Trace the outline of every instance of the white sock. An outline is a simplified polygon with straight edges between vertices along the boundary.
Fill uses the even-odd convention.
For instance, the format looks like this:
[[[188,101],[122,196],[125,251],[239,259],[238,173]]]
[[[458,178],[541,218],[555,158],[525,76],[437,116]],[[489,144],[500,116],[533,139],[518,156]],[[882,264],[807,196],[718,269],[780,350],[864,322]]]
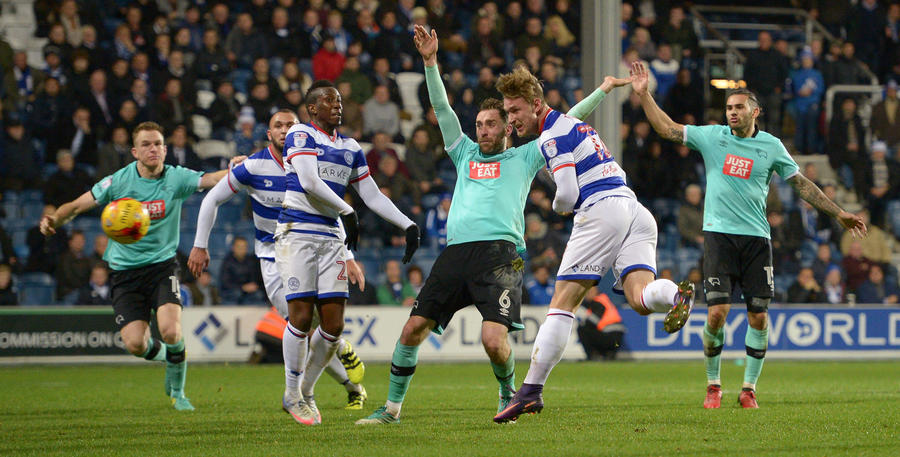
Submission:
[[[641,301],[644,308],[652,312],[668,313],[676,303],[675,299],[678,292],[678,287],[673,281],[666,279],[658,279],[644,286],[641,296]]]
[[[305,371],[301,383],[301,392],[304,397],[312,396],[316,382],[322,373],[329,360],[333,359],[336,350],[338,338],[328,334],[318,327],[310,338],[310,343],[309,357]]]
[[[565,310],[551,308],[548,312],[546,320],[540,327],[534,343],[529,370],[523,383],[544,385],[552,369],[561,359],[565,350],[574,322],[574,314]]]
[[[283,334],[283,353],[285,370],[286,388],[293,392],[299,392],[299,378],[303,373],[306,360],[308,341],[307,334],[296,329],[288,321]]]
[[[402,406],[402,402],[398,403],[387,400],[385,404],[387,412],[396,417],[398,417],[400,413]]]

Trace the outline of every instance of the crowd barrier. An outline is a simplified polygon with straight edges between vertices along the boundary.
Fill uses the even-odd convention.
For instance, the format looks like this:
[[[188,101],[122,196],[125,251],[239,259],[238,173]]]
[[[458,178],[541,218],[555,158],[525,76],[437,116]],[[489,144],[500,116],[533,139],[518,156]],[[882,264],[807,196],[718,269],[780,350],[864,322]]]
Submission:
[[[770,311],[769,358],[816,359],[900,359],[900,308],[877,308],[773,307]],[[138,358],[126,354],[110,308],[76,307],[59,308],[58,307],[0,309],[0,363],[141,362]],[[254,348],[255,324],[267,310],[260,307],[217,306],[184,308],[183,331],[190,360],[200,362],[234,362],[247,360]],[[675,334],[667,334],[662,328],[663,315],[640,316],[630,310],[623,310],[621,314],[627,329],[621,355],[638,359],[700,358],[702,353],[702,333],[707,311],[701,308],[695,310],[685,328]],[[355,306],[346,308],[344,336],[365,361],[390,361],[396,341],[410,311],[405,308]],[[471,307],[457,313],[443,335],[430,334],[419,350],[419,361],[448,361],[481,360],[485,358],[480,339],[481,316]],[[512,334],[511,341],[516,357],[521,360],[529,358],[538,328],[546,313],[546,307],[523,307],[522,314],[525,329]],[[727,319],[724,358],[743,357],[746,313],[735,308]],[[573,330],[564,358],[571,360],[584,359],[584,352]]]

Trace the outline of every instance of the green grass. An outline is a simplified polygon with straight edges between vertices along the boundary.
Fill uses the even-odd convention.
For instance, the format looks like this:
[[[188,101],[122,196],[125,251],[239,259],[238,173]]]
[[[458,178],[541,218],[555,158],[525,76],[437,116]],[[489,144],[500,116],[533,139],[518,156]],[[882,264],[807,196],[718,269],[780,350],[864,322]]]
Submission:
[[[893,362],[842,362],[838,363],[767,361],[759,387],[760,410],[742,410],[736,403],[743,369],[727,362],[723,370],[725,393],[721,410],[703,410],[705,374],[699,362],[563,363],[554,370],[544,395],[546,406],[542,414],[522,417],[516,425],[494,425],[491,420],[497,406],[497,387],[488,364],[423,364],[418,367],[399,425],[359,427],[352,423],[384,402],[387,391],[387,365],[370,364],[365,383],[371,399],[363,411],[343,411],[346,394],[325,374],[318,384],[317,399],[325,423],[318,427],[301,427],[279,409],[284,377],[281,366],[193,365],[189,368],[187,392],[197,410],[188,414],[172,410],[162,392],[163,366],[147,364],[120,366],[25,366],[0,368],[0,456],[101,455],[192,456],[196,455],[417,456],[535,456],[611,455],[616,456],[683,455],[900,456],[900,364]],[[528,366],[521,363],[517,368],[520,383]]]

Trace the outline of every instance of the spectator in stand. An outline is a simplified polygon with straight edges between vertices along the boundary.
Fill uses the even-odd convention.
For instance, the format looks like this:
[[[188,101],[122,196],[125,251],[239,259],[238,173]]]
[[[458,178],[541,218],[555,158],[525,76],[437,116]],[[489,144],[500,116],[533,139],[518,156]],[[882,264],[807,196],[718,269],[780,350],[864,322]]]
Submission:
[[[578,49],[575,36],[569,28],[563,18],[558,15],[548,17],[543,35],[549,40],[551,45],[549,55],[554,56],[562,60],[562,65],[566,68],[577,68]],[[568,24],[574,28],[578,27],[577,21]]]
[[[324,80],[334,81],[339,77],[343,69],[345,60],[344,56],[336,50],[334,38],[326,34],[323,38],[322,44],[319,50],[314,56],[312,61],[313,77],[315,80],[326,79]]]
[[[223,301],[227,304],[257,304],[264,303],[265,299],[262,289],[261,274],[258,261],[254,255],[249,253],[247,239],[235,235],[231,245],[231,251],[223,261],[220,276],[221,292]]]
[[[98,39],[96,28],[93,25],[87,24],[82,27],[81,35],[82,39],[81,45],[76,48],[73,53],[73,59],[76,59],[78,54],[83,53],[86,57],[92,69],[106,67],[112,57],[107,52]]]
[[[194,66],[194,70],[198,79],[203,79],[215,82],[224,80],[229,75],[231,68],[231,64],[223,48],[220,43],[220,36],[218,31],[214,27],[203,31],[202,47],[197,54],[196,60]]]
[[[870,84],[871,81],[866,71],[865,65],[855,57],[855,45],[849,41],[841,44],[841,54],[834,65],[834,72],[832,84]]]
[[[98,152],[98,161],[96,171],[96,178],[101,178],[110,175],[124,166],[135,160],[131,152],[131,143],[128,130],[124,127],[120,125],[113,128],[111,137],[111,141],[103,145]]]
[[[248,70],[251,68],[255,57],[268,55],[267,43],[265,37],[255,29],[252,16],[248,13],[240,13],[237,17],[234,28],[228,34],[225,43],[226,56],[228,60],[234,68]]]
[[[900,145],[900,101],[897,94],[898,83],[891,78],[885,85],[885,91],[884,98],[872,108],[870,123],[871,130],[874,137],[886,143],[889,149],[894,150]],[[900,5],[896,5],[899,10]]]
[[[281,99],[283,92],[277,80],[271,76],[269,61],[264,57],[258,57],[254,59],[252,69],[253,74],[248,83],[251,88],[258,84],[264,84],[268,87],[270,96],[273,99]]]
[[[289,22],[289,17],[288,10],[281,6],[277,6],[272,10],[271,21],[271,25],[266,32],[267,48],[270,52],[272,60],[277,59],[279,64],[285,63],[292,59],[303,58],[310,59],[311,55],[310,51],[311,45],[309,34],[300,32],[293,26]]]
[[[478,77],[478,83],[474,91],[474,103],[480,106],[481,102],[488,98],[503,98],[495,87],[496,81],[496,74],[488,67],[483,67],[479,70]]]
[[[661,100],[666,101],[669,93],[675,84],[679,68],[679,62],[673,58],[672,53],[671,45],[663,42],[657,49],[655,57],[650,64],[650,68],[654,75],[657,81],[657,97]]]
[[[385,263],[385,284],[379,285],[376,292],[378,304],[385,306],[412,306],[416,298],[416,294],[411,285],[402,278],[400,262],[396,260],[390,260]]]
[[[679,6],[669,9],[669,21],[661,27],[661,42],[672,44],[673,56],[681,62],[682,66],[686,66],[683,59],[696,60],[700,58],[699,40],[695,33],[691,24],[687,22],[683,8]]]
[[[108,305],[113,301],[110,293],[109,272],[106,266],[97,264],[90,268],[90,274],[88,283],[80,288],[77,293],[77,297],[73,304],[81,305],[98,306]]]
[[[648,155],[640,156],[635,180],[634,191],[639,198],[651,200],[669,198],[677,194],[674,185],[674,176],[671,172],[672,168],[669,157],[663,155],[662,145],[655,137],[648,145]]]
[[[231,82],[226,80],[218,84],[216,97],[211,106],[203,114],[210,118],[213,131],[212,138],[226,141],[230,141],[234,135],[233,131],[237,121],[238,116],[241,111],[241,107],[240,103],[235,96],[234,86]]]
[[[303,95],[307,91],[312,84],[312,79],[308,74],[301,72],[297,63],[289,61],[284,64],[281,73],[277,79],[278,89],[286,93],[292,85],[296,85]]]
[[[124,127],[129,131],[133,131],[143,119],[138,118],[139,112],[135,103],[130,100],[124,100],[118,109],[117,124],[114,125],[120,125]]]
[[[363,105],[363,119],[364,123],[363,132],[363,140],[372,140],[376,133],[381,133],[385,134],[396,142],[403,142],[402,136],[400,136],[400,120],[399,115],[400,111],[398,105],[391,101],[388,87],[385,85],[377,85],[375,89],[373,97]]]
[[[427,130],[423,127],[419,126],[413,132],[411,137],[406,146],[406,152],[405,163],[411,179],[416,183],[422,195],[434,192],[443,187],[443,183],[437,175],[436,160],[436,155],[435,150],[429,148],[429,138]]]
[[[258,124],[252,113],[252,109],[243,109],[237,121],[238,128],[233,135],[235,143],[235,150],[237,155],[251,155],[258,150],[260,145],[266,141],[266,129],[264,124]]]
[[[63,0],[60,5],[58,19],[60,24],[63,28],[63,32],[66,39],[67,43],[74,47],[79,47],[82,43],[82,34],[83,32],[81,19],[78,14],[78,7],[75,0]]]
[[[554,230],[550,230],[547,223],[541,219],[539,215],[535,214],[527,214],[525,218],[525,229],[526,249],[528,257],[531,262],[546,262],[551,265],[557,265],[560,259],[565,246],[565,241],[559,233]]]
[[[13,190],[36,189],[41,187],[41,169],[43,164],[33,145],[31,136],[27,134],[27,130],[18,118],[0,119],[0,124],[5,125],[4,134],[0,142],[0,188]]]
[[[861,118],[858,113],[856,101],[851,97],[847,97],[840,104],[841,108],[839,112],[834,113],[830,125],[828,139],[828,152],[830,165],[837,173],[847,188],[855,190],[862,200],[863,196],[860,191],[865,175],[865,162],[869,159],[865,144],[865,131],[863,127]]]
[[[452,194],[446,193],[441,195],[438,205],[427,212],[425,226],[425,232],[426,244],[441,250],[447,246],[447,231],[446,227],[450,209],[452,202]]]
[[[207,271],[203,271],[196,281],[189,284],[188,285],[193,302],[193,306],[211,306],[221,304],[222,302],[218,288],[213,283],[211,274]]]
[[[555,279],[551,275],[549,266],[547,262],[537,261],[531,263],[531,277],[525,282],[525,287],[528,293],[529,300],[528,304],[538,306],[549,305],[555,289]]]
[[[167,154],[165,159],[165,163],[175,166],[180,166],[191,169],[198,170],[202,168],[202,161],[194,151],[189,141],[187,128],[183,125],[177,125],[171,132],[167,149]]]
[[[145,52],[137,52],[132,58],[130,62],[130,70],[132,78],[142,79],[149,83],[151,82],[150,64],[149,57]]]
[[[783,88],[790,69],[778,51],[773,48],[773,42],[771,34],[765,30],[758,33],[758,48],[747,53],[747,59],[744,66],[753,70],[745,73],[744,77],[750,90],[754,91],[758,96],[761,106],[765,108],[761,116],[763,122],[760,128],[777,137],[781,136],[781,116],[782,94]]]
[[[841,252],[846,256],[852,249],[852,245],[857,242],[861,244],[862,255],[873,262],[885,264],[891,261],[890,236],[886,232],[876,225],[871,225],[868,210],[862,209],[855,213],[862,218],[868,228],[868,232],[866,237],[860,240],[856,240],[846,232],[842,235],[840,244]]]
[[[106,137],[115,120],[116,113],[121,102],[108,90],[106,73],[103,70],[99,69],[92,72],[89,81],[89,85],[90,91],[87,99],[80,102],[89,109],[91,125],[90,126],[92,130],[97,130],[97,137],[102,139]],[[130,79],[127,86],[130,87]]]
[[[697,248],[702,248],[704,239],[702,228],[703,224],[703,213],[702,192],[700,186],[696,184],[689,184],[685,190],[684,201],[678,210],[677,223],[682,245]]]
[[[791,114],[795,122],[794,148],[801,154],[818,154],[820,149],[819,142],[818,123],[820,111],[819,106],[825,88],[823,76],[814,66],[813,55],[811,49],[805,48],[800,54],[800,68],[792,72],[790,78],[793,98],[788,105],[788,110]]]
[[[831,246],[827,243],[822,243],[818,245],[815,259],[814,259],[811,267],[815,278],[818,283],[824,283],[828,271],[833,267],[839,267],[832,256]]]
[[[65,87],[70,87],[70,77],[68,69],[66,68],[71,60],[65,62],[65,67],[60,57],[61,52],[58,47],[52,45],[44,48],[44,65],[42,69],[48,78],[54,78]]]
[[[787,295],[787,303],[793,303],[802,304],[821,303],[825,301],[825,297],[821,286],[815,279],[811,268],[805,267],[800,269],[793,284],[788,288]]]
[[[421,205],[421,194],[415,183],[406,176],[400,173],[398,169],[400,162],[397,158],[388,154],[382,155],[377,163],[378,169],[378,173],[374,174],[374,178],[379,188],[388,188],[395,200],[403,200],[406,206],[409,206],[412,211],[413,215],[421,217],[422,212]]]
[[[246,104],[252,108],[255,118],[256,123],[263,126],[267,125],[268,119],[277,112],[279,108],[269,91],[269,85],[261,83],[257,83],[251,86],[250,96]]]
[[[108,245],[108,237],[104,234],[96,234],[94,238],[92,251],[89,257],[91,262],[92,266],[101,265],[108,268],[108,263],[103,258],[106,249]]]
[[[485,15],[481,15],[476,19],[473,33],[469,39],[468,46],[468,61],[473,66],[473,70],[485,66],[489,67],[495,72],[503,71],[506,65],[503,48],[503,43],[500,34],[491,18]]]
[[[418,295],[424,285],[424,275],[422,269],[417,265],[413,264],[407,268],[406,274],[407,276],[407,280],[414,292]]]
[[[585,314],[584,320],[577,328],[577,334],[589,361],[604,360],[614,360],[623,343],[625,328],[618,310],[606,294],[598,292],[597,287],[592,287],[587,292],[582,303]]]
[[[58,206],[62,204],[73,200],[91,188],[93,181],[92,177],[83,170],[75,167],[75,162],[71,153],[67,150],[63,149],[56,154],[57,171],[48,177],[47,181],[44,188],[44,203]]]
[[[29,249],[29,256],[25,266],[25,272],[40,272],[50,274],[55,272],[57,263],[63,252],[67,251],[68,233],[65,227],[59,227],[63,230],[59,230],[53,235],[46,237],[40,232],[39,223],[40,217],[35,225],[29,229],[26,235],[26,243]],[[56,206],[48,204],[44,206],[41,217],[52,214],[56,211]]]
[[[685,189],[688,185],[700,182],[700,178],[704,173],[705,169],[702,159],[697,151],[692,150],[687,146],[683,144],[675,144],[674,147],[675,158],[671,164],[674,185],[676,189]]]
[[[364,104],[371,96],[373,91],[371,80],[365,74],[360,71],[360,63],[358,57],[351,56],[346,59],[345,65],[340,76],[336,79],[339,86],[343,81],[349,83],[351,87],[350,98],[360,105]],[[348,102],[347,97],[343,97],[343,103]]]
[[[657,56],[657,48],[650,35],[650,33],[645,27],[636,27],[632,33],[629,45],[637,51],[640,58],[645,61],[649,61],[655,59]]]
[[[374,305],[378,304],[376,293],[376,289],[377,287],[372,280],[374,279],[365,275],[365,262],[357,262],[358,267],[363,275],[366,279],[366,284],[359,284],[358,283],[348,282],[349,293],[348,304],[351,305]],[[360,289],[360,285],[362,285],[364,289]]]
[[[194,111],[194,106],[193,101],[186,98],[182,92],[182,84],[180,80],[174,78],[167,81],[164,93],[160,95],[156,108],[160,123],[167,132],[171,132],[177,125],[187,125],[191,120],[191,116]]]
[[[186,100],[191,101],[196,100],[196,79],[194,75],[186,65],[183,52],[179,50],[174,50],[169,53],[166,66],[152,77],[157,84],[163,84],[172,79],[178,79],[182,85],[182,92]],[[155,93],[160,93],[164,91],[164,86],[153,89]]]
[[[60,257],[56,267],[55,276],[57,287],[57,300],[69,303],[73,303],[80,288],[87,284],[91,273],[91,259],[84,255],[85,235],[78,229],[72,231],[71,235],[68,241],[68,249]],[[83,191],[78,193],[79,196]]]
[[[532,46],[537,46],[540,51],[540,55],[545,56],[550,52],[552,44],[550,40],[543,35],[543,24],[540,17],[531,16],[527,18],[525,22],[525,27],[524,34],[518,36],[515,42],[515,46],[514,57],[519,59],[524,58],[526,49]]]
[[[353,91],[351,83],[345,80],[338,83],[337,87],[342,99],[342,115],[341,124],[338,129],[341,134],[353,138],[361,138],[363,130],[363,122],[362,105],[356,102],[353,96]]]
[[[57,51],[57,55],[66,62],[70,62],[74,48],[66,40],[65,28],[61,24],[57,23],[52,25],[47,37],[49,41],[42,47],[42,52],[46,55],[47,50],[53,48]]]
[[[865,179],[862,185],[861,193],[866,195],[866,205],[870,213],[873,224],[882,228],[886,228],[886,214],[888,202],[897,198],[900,187],[900,165],[892,158],[887,156],[888,148],[884,142],[877,141],[872,144],[871,160],[865,166]]]
[[[352,36],[346,29],[343,24],[344,18],[342,13],[337,10],[331,10],[327,15],[325,28],[323,30],[323,35],[327,35],[333,38],[336,51],[345,55],[352,40]]]
[[[18,299],[17,295],[14,291],[14,287],[12,273],[12,268],[8,265],[4,264],[0,264],[0,306],[16,306],[18,303]]]
[[[846,287],[842,279],[842,274],[840,269],[837,265],[833,265],[828,268],[826,273],[823,285],[823,291],[826,303],[835,304],[845,303],[846,295]]]
[[[877,74],[881,73],[881,63],[886,37],[886,26],[885,11],[876,0],[860,0],[852,9],[847,20],[847,39],[855,44],[858,57],[869,69]]]
[[[107,91],[108,95],[112,101],[118,101],[123,98],[127,97],[135,79],[131,73],[130,64],[128,60],[118,59],[112,63],[110,73],[107,80]],[[85,104],[90,104],[91,96],[90,91],[85,91],[80,103]],[[142,80],[149,89],[151,83],[147,80]],[[89,77],[88,82],[93,74],[93,71]],[[90,88],[90,82],[86,85]]]
[[[694,80],[690,70],[686,68],[681,68],[676,75],[675,85],[671,89],[668,97],[665,102],[666,112],[670,113],[673,119],[679,119],[688,114],[692,116],[694,120],[699,120],[704,119],[705,104],[702,87]]]
[[[855,293],[860,285],[867,280],[870,268],[876,263],[863,255],[863,249],[862,244],[857,240],[853,240],[850,245],[842,260],[842,268],[846,275],[846,284],[847,292]]]
[[[900,290],[896,284],[886,280],[882,267],[878,264],[874,264],[869,268],[868,279],[859,286],[857,292],[857,302],[863,304],[897,304],[900,297]]]
[[[134,102],[139,114],[138,113],[138,118],[143,119],[155,119],[158,117],[155,110],[156,103],[151,100],[149,89],[149,85],[145,81],[138,79],[134,79],[131,84],[130,88],[130,92],[125,99]]]

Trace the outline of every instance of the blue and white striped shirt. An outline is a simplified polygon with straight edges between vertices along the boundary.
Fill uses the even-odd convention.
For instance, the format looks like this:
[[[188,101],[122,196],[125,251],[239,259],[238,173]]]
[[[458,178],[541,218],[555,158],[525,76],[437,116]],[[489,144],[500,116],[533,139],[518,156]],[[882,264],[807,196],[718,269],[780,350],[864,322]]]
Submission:
[[[296,171],[291,163],[292,159],[299,155],[315,155],[318,162],[318,175],[338,197],[343,198],[349,184],[357,182],[369,176],[369,171],[363,151],[356,140],[337,134],[331,136],[314,125],[296,124],[287,133],[284,147],[286,188],[283,206],[277,222],[286,224],[290,223],[290,232],[337,237],[343,237],[342,231],[338,224],[339,211],[321,199],[303,189]]]
[[[256,229],[255,236],[255,253],[258,258],[274,261],[274,236],[278,217],[281,211],[285,192],[285,169],[281,160],[272,155],[271,150],[267,147],[250,156],[243,162],[232,169],[227,178],[231,190],[236,193],[245,188],[251,198],[254,225]]]
[[[625,173],[615,160],[593,127],[578,119],[551,109],[541,122],[540,135],[537,142],[551,173],[566,167],[575,167],[579,194],[575,204],[575,211],[586,208],[602,198],[613,196],[636,198],[632,190],[627,187]]]

